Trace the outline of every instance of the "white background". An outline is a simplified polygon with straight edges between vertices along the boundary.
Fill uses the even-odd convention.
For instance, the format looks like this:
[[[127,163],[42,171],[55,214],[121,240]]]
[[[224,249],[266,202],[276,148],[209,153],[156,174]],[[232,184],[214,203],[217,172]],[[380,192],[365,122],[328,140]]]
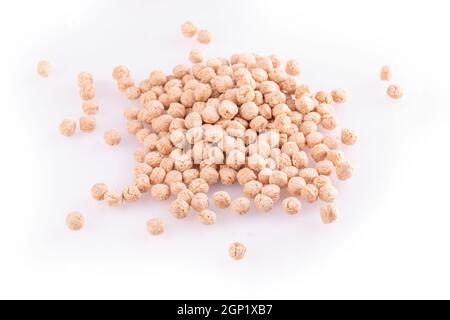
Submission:
[[[450,231],[450,212],[448,208],[449,162],[449,80],[448,9],[444,1],[47,1],[4,1],[0,7],[1,115],[1,141],[0,298],[136,298],[141,299],[194,298],[450,298]],[[188,51],[199,44],[180,36],[179,25],[187,19],[215,34],[212,45],[199,48],[208,56],[228,56],[237,52],[277,53],[285,60],[296,57],[304,68],[300,79],[317,89],[330,90],[341,86],[349,92],[349,103],[337,107],[341,123],[360,132],[359,145],[345,149],[347,158],[355,165],[355,177],[350,181],[338,184],[340,217],[336,225],[321,225],[317,206],[305,205],[301,214],[293,217],[282,213],[279,206],[270,214],[253,213],[240,218],[225,210],[218,210],[218,224],[211,227],[200,225],[193,214],[184,221],[176,221],[168,213],[169,203],[157,203],[148,198],[138,204],[111,209],[90,199],[89,189],[95,182],[103,182],[120,191],[131,182],[134,164],[132,153],[138,144],[125,132],[124,108],[133,104],[118,93],[111,77],[112,68],[118,64],[128,65],[136,82],[144,79],[151,70],[160,68],[169,72],[174,65],[187,62]],[[97,117],[98,130],[90,135],[78,133],[70,140],[59,135],[58,126],[62,118],[81,116],[81,102],[77,94],[76,75],[85,70],[94,73],[101,109]],[[404,87],[406,96],[400,101],[391,100],[384,94],[388,83],[379,81],[379,69],[384,63],[392,66],[394,81]],[[77,234],[69,232],[64,223],[66,214],[74,209],[83,212],[87,218],[86,228]],[[158,238],[147,236],[144,223],[151,217],[162,217],[167,223],[166,233]],[[227,256],[228,244],[240,240],[249,247],[246,259],[237,263]],[[106,129],[118,129],[124,134],[123,144],[114,148],[105,145],[102,137]],[[45,80],[37,76],[35,68],[40,59],[48,59],[53,67],[51,77]],[[240,188],[233,188],[233,196],[240,194]]]

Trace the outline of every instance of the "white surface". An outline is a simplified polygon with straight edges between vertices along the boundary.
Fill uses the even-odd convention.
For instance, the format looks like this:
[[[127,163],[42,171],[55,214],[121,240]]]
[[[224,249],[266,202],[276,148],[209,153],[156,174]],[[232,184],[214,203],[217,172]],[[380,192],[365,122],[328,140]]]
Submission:
[[[0,298],[450,298],[449,253],[448,167],[449,155],[448,133],[449,47],[445,31],[450,29],[445,1],[375,1],[254,1],[10,1],[1,5],[0,23],[2,75],[1,132],[3,150],[1,159]],[[129,183],[134,165],[132,153],[137,144],[126,134],[122,111],[131,104],[116,89],[110,74],[116,64],[130,66],[134,79],[141,80],[153,69],[161,68],[168,72],[177,63],[187,63],[187,53],[196,43],[180,36],[179,25],[188,18],[214,34],[213,45],[201,49],[207,55],[229,56],[236,52],[278,53],[284,60],[293,57],[298,58],[304,69],[300,79],[319,89],[347,88],[350,102],[337,108],[341,123],[360,132],[359,145],[345,150],[355,167],[354,179],[339,186],[339,222],[331,226],[321,225],[317,207],[305,205],[302,214],[292,217],[280,212],[279,206],[270,214],[253,213],[240,218],[224,210],[219,210],[218,225],[211,227],[201,226],[192,215],[186,221],[176,221],[167,214],[169,202],[160,204],[148,199],[139,204],[113,209],[92,201],[89,195],[90,185],[101,181],[120,191]],[[58,135],[58,123],[65,117],[79,117],[81,102],[77,94],[76,75],[83,70],[93,72],[101,106],[96,133],[89,135],[78,133],[71,140]],[[385,96],[387,84],[378,80],[379,68],[386,63],[392,66],[395,82],[405,87],[405,97],[398,103]],[[64,224],[65,214],[78,209],[87,217],[86,229],[79,233],[69,233]],[[154,216],[164,217],[168,230],[160,239],[146,235],[145,221]],[[227,257],[228,244],[234,241],[241,241],[248,246],[247,258],[239,263]],[[120,147],[110,148],[102,142],[103,131],[118,128],[125,137]],[[36,76],[35,65],[41,59],[49,59],[54,69],[47,81]]]

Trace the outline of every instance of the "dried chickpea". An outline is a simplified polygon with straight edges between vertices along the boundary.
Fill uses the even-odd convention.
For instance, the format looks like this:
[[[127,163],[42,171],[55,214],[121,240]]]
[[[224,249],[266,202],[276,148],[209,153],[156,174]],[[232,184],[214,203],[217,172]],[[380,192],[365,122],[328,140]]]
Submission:
[[[269,212],[273,207],[274,203],[273,199],[267,196],[262,194],[258,194],[254,199],[256,208],[260,211],[265,212]]]
[[[79,231],[83,228],[85,221],[84,217],[81,213],[77,212],[73,212],[69,214],[68,214],[66,218],[66,224],[70,230],[75,231]]]
[[[108,130],[110,131],[106,131],[104,135],[104,139],[107,145],[113,146],[117,145],[121,143],[121,137],[120,133],[116,130]]]
[[[256,174],[250,169],[248,168],[244,168],[240,170],[239,170],[236,176],[238,183],[242,186],[243,186],[248,182],[253,181],[251,180],[256,180],[257,178]]]
[[[130,72],[128,68],[124,66],[118,66],[114,68],[113,71],[112,75],[114,80],[118,81],[123,78],[129,78],[130,74]]]
[[[137,120],[139,112],[139,109],[135,107],[129,107],[124,111],[124,115],[127,120]]]
[[[102,183],[96,183],[91,189],[91,194],[94,199],[100,201],[104,200],[104,197],[107,192],[108,192],[108,188],[106,184]]]
[[[188,189],[187,188],[187,186],[182,182],[172,182],[169,186],[171,194],[177,195],[184,190]]]
[[[191,206],[195,211],[200,212],[207,209],[209,206],[209,199],[206,193],[198,193],[194,195],[191,200]]]
[[[223,191],[220,191],[213,194],[213,200],[215,204],[218,208],[223,208],[221,209],[227,208],[230,206],[231,202],[231,198],[229,194],[227,192]]]
[[[218,172],[215,168],[209,166],[202,168],[200,171],[200,178],[204,180],[209,185],[213,185],[217,183],[219,181],[220,177],[220,176]]]
[[[330,176],[334,168],[334,164],[329,160],[323,160],[316,163],[316,169],[319,175]]]
[[[90,115],[91,116],[97,114],[99,110],[99,105],[97,101],[92,101],[85,101],[82,106],[83,111],[86,115]]]
[[[206,45],[211,43],[212,39],[212,33],[209,31],[205,29],[201,29],[200,31],[199,29],[197,36],[197,40],[200,44],[204,44]]]
[[[151,187],[150,179],[148,175],[146,174],[140,174],[136,176],[134,181],[134,185],[138,187],[141,192],[144,193],[149,191]]]
[[[236,170],[233,169],[228,167],[223,167],[219,170],[220,180],[223,185],[233,185],[237,180],[237,174]]]
[[[73,136],[76,130],[76,123],[74,120],[68,119],[66,119],[62,121],[59,127],[60,133],[65,136],[68,137],[69,137]]]
[[[352,145],[356,144],[358,136],[357,136],[356,132],[348,129],[343,129],[341,133],[341,140],[343,144],[348,145]]]
[[[164,233],[164,229],[165,229],[163,221],[160,219],[150,219],[147,223],[147,230],[150,235],[155,236],[162,235],[160,234]]]
[[[239,109],[240,114],[244,119],[249,121],[255,118],[259,113],[259,109],[257,105],[253,102],[249,102],[242,104],[240,108]]]
[[[312,183],[314,179],[318,176],[318,173],[316,169],[312,168],[306,168],[299,171],[299,176],[303,178],[307,183]]]
[[[181,31],[184,36],[188,38],[193,38],[197,33],[197,28],[191,21],[187,21],[181,25]]]
[[[335,201],[337,197],[337,190],[330,184],[328,184],[319,189],[319,197],[322,201],[331,203]]]
[[[299,196],[301,195],[301,191],[302,189],[306,184],[305,180],[301,177],[292,177],[289,181],[287,188],[287,192],[291,195],[294,196]]]
[[[290,198],[286,198],[283,202],[283,210],[287,213],[291,215],[297,214],[300,212],[301,208],[301,201],[294,197],[288,197]]]
[[[250,209],[250,201],[246,198],[242,197],[234,200],[231,204],[231,210],[240,215],[243,215],[247,213]]]
[[[194,180],[189,184],[189,189],[195,194],[199,193],[203,193],[207,194],[209,191],[209,186],[207,182],[203,179],[202,178],[198,178]]]
[[[159,167],[155,167],[150,175],[150,184],[154,185],[158,184],[162,184],[164,181],[166,176],[166,172],[163,168]]]
[[[383,81],[390,81],[392,77],[391,69],[389,65],[384,65],[381,69],[380,75],[380,79]]]
[[[211,225],[215,224],[216,220],[217,217],[215,212],[211,211],[212,210],[205,209],[199,213],[199,220],[202,224],[207,225]]]
[[[225,100],[220,103],[220,104],[217,111],[224,119],[231,120],[234,116],[238,114],[239,110],[237,106],[233,102],[228,100]]]
[[[127,131],[131,134],[135,135],[138,131],[144,128],[144,125],[142,121],[136,120],[131,120],[127,122]]]
[[[329,148],[324,144],[321,143],[314,145],[311,150],[311,156],[315,162],[319,162],[325,160],[329,151]]]
[[[244,257],[246,253],[246,247],[241,243],[235,242],[230,245],[229,251],[229,255],[232,259],[237,260],[242,260]]]
[[[198,50],[196,49],[192,49],[189,53],[189,59],[193,64],[197,64],[202,62],[204,58],[203,57],[202,53]]]
[[[40,76],[46,78],[48,78],[50,74],[51,68],[51,66],[49,62],[47,61],[40,61],[37,66],[37,71]]]
[[[301,72],[301,69],[298,63],[295,59],[291,59],[287,61],[285,70],[286,72],[287,73],[292,76],[299,76]]]
[[[331,185],[331,179],[328,177],[330,176],[320,175],[314,179],[313,183],[319,191],[322,187],[323,187],[327,185]]]
[[[346,162],[339,162],[336,166],[336,174],[339,180],[340,180],[344,181],[352,177],[353,173],[353,167],[350,163]]]
[[[388,96],[392,98],[397,100],[402,98],[403,94],[403,87],[402,89],[399,85],[393,84],[388,87],[387,92]]]
[[[347,94],[345,90],[343,89],[336,89],[331,92],[331,96],[332,96],[334,102],[337,103],[345,103],[347,100]]]
[[[136,202],[140,199],[141,195],[141,193],[138,187],[136,186],[129,186],[123,193],[123,197],[125,201],[129,203]]]
[[[90,100],[94,99],[96,92],[95,85],[94,87],[93,83],[87,82],[86,81],[82,83],[82,87],[80,89],[80,97],[84,100]]]
[[[302,188],[301,196],[302,196],[307,202],[312,203],[318,200],[319,192],[315,185],[312,184],[308,184]]]
[[[327,155],[327,160],[331,161],[335,167],[340,161],[341,163],[344,159],[344,154],[342,151],[338,150],[330,150]]]
[[[320,209],[320,213],[321,219],[324,224],[330,224],[336,221],[337,217],[337,210],[334,204],[327,204]]]
[[[81,88],[83,85],[83,83],[93,83],[93,78],[92,74],[91,74],[87,72],[82,72],[78,75],[77,79],[78,85]]]
[[[244,184],[244,188],[243,186],[245,196],[246,196],[253,199],[254,198],[260,193],[263,187],[263,184],[255,179]]]
[[[123,194],[121,193],[109,191],[104,195],[104,199],[108,204],[108,205],[112,207],[116,207],[122,204]]]
[[[141,90],[139,87],[133,86],[131,86],[127,88],[126,91],[127,98],[130,100],[138,100],[141,95]]]
[[[164,184],[156,184],[151,187],[151,195],[154,199],[159,201],[163,201],[167,200],[170,196],[170,190],[168,186]]]
[[[341,146],[341,139],[335,136],[325,136],[323,139],[323,143],[330,149],[335,150],[340,148]]]
[[[190,209],[190,205],[185,201],[179,198],[172,202],[172,203],[170,207],[170,211],[173,216],[178,219],[182,219],[186,218]]]
[[[275,185],[277,185],[281,188],[287,186],[288,182],[288,178],[287,174],[282,171],[274,171],[269,179],[269,183]]]
[[[81,132],[90,133],[96,130],[96,122],[95,118],[91,117],[92,116],[89,116],[85,117],[81,117],[79,122]]]
[[[264,186],[261,191],[261,194],[269,197],[275,202],[279,201],[280,197],[281,190],[279,186],[277,185],[270,184]]]
[[[193,192],[188,189],[184,189],[186,190],[182,190],[177,196],[177,199],[182,200],[191,205],[191,202],[194,196]]]

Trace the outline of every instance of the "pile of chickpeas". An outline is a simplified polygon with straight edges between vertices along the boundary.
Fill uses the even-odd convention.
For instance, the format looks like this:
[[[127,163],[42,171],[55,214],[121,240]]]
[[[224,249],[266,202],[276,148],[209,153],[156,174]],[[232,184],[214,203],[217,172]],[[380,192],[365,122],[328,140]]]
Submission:
[[[253,205],[259,212],[269,212],[279,200],[285,212],[292,216],[302,211],[302,202],[313,203],[321,200],[320,218],[326,225],[335,222],[338,214],[335,204],[338,194],[332,180],[346,181],[353,176],[353,166],[345,159],[343,147],[355,145],[358,137],[355,131],[345,128],[336,136],[339,123],[335,107],[347,101],[346,90],[315,91],[297,78],[301,73],[300,64],[292,58],[283,65],[279,56],[248,53],[235,54],[228,58],[219,57],[205,60],[200,50],[192,49],[187,56],[192,65],[177,64],[168,75],[162,70],[151,71],[148,77],[136,85],[127,66],[117,66],[111,73],[119,89],[135,104],[124,111],[128,133],[135,137],[140,146],[134,153],[136,164],[130,183],[123,191],[112,191],[103,183],[95,184],[91,190],[92,197],[113,207],[135,202],[148,195],[157,201],[164,201],[174,197],[170,207],[171,216],[182,220],[195,211],[200,223],[207,225],[216,224],[217,216],[213,208],[229,209],[238,215],[246,215]],[[95,87],[90,73],[80,73],[78,80],[85,116],[80,119],[80,129],[85,132],[95,131],[95,114],[99,111],[98,103],[92,100],[95,96]],[[206,29],[199,30],[189,21],[180,26],[182,34],[190,39],[196,36],[199,44],[210,44],[213,35]],[[225,190],[209,195],[210,186],[218,184],[228,186],[237,184],[242,187],[244,196],[234,199]],[[154,236],[164,233],[164,222],[160,219],[150,219],[147,224],[147,231]],[[72,230],[80,230],[84,221],[83,216],[76,211],[67,217],[67,223]],[[231,243],[229,255],[239,261],[247,250],[242,243]],[[111,146],[120,144],[121,138],[119,131],[112,130],[105,132],[104,141]],[[60,126],[61,134],[72,136],[76,128],[75,121],[64,120]],[[392,85],[388,90],[390,97],[400,98],[402,93],[398,86]],[[390,68],[386,65],[381,72],[381,80],[390,80]],[[50,65],[42,63],[39,67],[43,74],[48,75]]]

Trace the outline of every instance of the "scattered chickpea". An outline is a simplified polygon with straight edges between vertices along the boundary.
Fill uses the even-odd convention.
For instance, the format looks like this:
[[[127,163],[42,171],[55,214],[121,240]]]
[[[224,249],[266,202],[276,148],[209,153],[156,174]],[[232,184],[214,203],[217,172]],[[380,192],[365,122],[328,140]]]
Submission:
[[[37,71],[40,76],[46,78],[48,78],[50,74],[51,68],[51,66],[49,62],[47,61],[40,61],[37,66]]]
[[[74,135],[76,130],[76,122],[73,120],[70,119],[66,119],[62,121],[59,128],[61,134],[67,137],[70,137]]]
[[[250,200],[246,198],[242,197],[234,200],[231,204],[231,210],[240,215],[243,215],[247,213],[250,209]]]
[[[85,221],[84,217],[81,213],[77,212],[73,212],[69,214],[68,214],[66,218],[66,224],[70,230],[75,231],[79,231],[83,228]]]
[[[185,189],[178,193],[177,198],[178,200],[182,200],[191,205],[191,202],[194,196],[194,193],[188,189]]]
[[[123,193],[123,197],[125,201],[129,203],[136,202],[140,199],[141,195],[141,193],[138,187],[133,185],[133,186],[128,187]]]
[[[216,213],[210,210],[206,209],[199,213],[199,219],[202,224],[207,225],[211,225],[215,224],[216,220]]]
[[[289,60],[288,60],[286,64],[286,70],[285,68],[286,73],[287,73],[292,76],[299,76],[301,72],[301,69],[297,61],[293,59]]]
[[[164,229],[165,229],[163,221],[160,219],[150,219],[147,223],[147,230],[150,235],[155,236],[162,235],[160,234],[164,233]]]
[[[197,33],[197,28],[191,21],[187,21],[181,25],[181,31],[184,36],[188,38],[193,38]]]
[[[191,63],[196,64],[201,63],[203,60],[204,59],[202,54],[199,50],[195,49],[192,49],[189,53],[189,59]]]
[[[337,103],[345,103],[347,100],[347,94],[345,90],[343,89],[336,89],[331,92],[331,96],[332,96],[334,102]]]
[[[227,208],[230,206],[231,202],[231,198],[229,194],[227,192],[223,191],[220,191],[213,194],[213,200],[215,204],[218,208],[223,208],[221,209]]]
[[[108,130],[110,131],[106,131],[104,135],[104,139],[107,145],[113,146],[117,145],[121,143],[121,137],[120,133],[116,130]]]
[[[308,184],[302,188],[301,196],[308,202],[311,203],[316,202],[318,198],[319,192],[315,185],[311,184]]]
[[[390,81],[392,77],[391,69],[389,65],[384,65],[381,69],[380,75],[380,79],[383,81]]]
[[[393,84],[388,87],[387,92],[388,96],[392,98],[397,100],[402,98],[403,94],[403,90],[399,85]]]
[[[164,184],[158,184],[151,187],[151,194],[154,199],[159,201],[163,201],[167,200],[170,196],[170,190],[168,186]]]
[[[108,191],[104,196],[104,200],[108,203],[108,205],[112,207],[116,207],[122,204],[123,195],[122,194],[117,192]]]
[[[280,197],[281,190],[279,186],[278,185],[268,184],[263,187],[261,191],[261,194],[271,198],[274,202],[275,202],[279,201]]]
[[[246,248],[242,243],[236,242],[234,243],[232,243],[229,248],[229,255],[232,259],[237,260],[242,260],[244,257],[246,253]]]
[[[80,129],[82,132],[89,133],[95,131],[96,127],[96,119],[90,116],[85,116],[80,118]]]
[[[356,132],[348,129],[343,129],[341,133],[341,140],[343,144],[348,145],[352,145],[356,144],[358,136],[357,136]]]
[[[289,180],[289,182],[287,188],[288,193],[293,196],[300,196],[301,194],[302,189],[306,184],[305,180],[301,177],[294,177]]]
[[[209,191],[209,186],[207,182],[203,179],[202,178],[198,178],[194,180],[189,184],[189,188],[194,194],[201,193],[207,194]]]
[[[174,217],[178,219],[182,219],[186,218],[190,209],[190,205],[186,201],[179,198],[172,202],[172,203],[170,207],[170,211]]]
[[[326,204],[320,209],[320,213],[321,219],[322,220],[324,224],[330,224],[336,221],[337,217],[337,210],[334,204]]]
[[[343,180],[341,181],[347,180],[352,177],[353,173],[353,167],[350,163],[343,161],[345,162],[339,162],[336,166],[336,174],[339,180]]]
[[[201,29],[200,31],[199,29],[197,36],[197,40],[200,44],[204,44],[205,45],[210,44],[212,40],[212,36],[211,32],[205,29]]]
[[[103,201],[106,193],[108,192],[108,188],[106,184],[102,183],[96,183],[91,189],[91,194],[94,199],[98,201]]]
[[[319,197],[322,201],[329,202],[333,202],[336,200],[337,196],[337,191],[334,187],[329,184],[328,184],[319,189]]]
[[[274,202],[271,198],[267,196],[262,194],[258,194],[254,199],[256,208],[260,211],[264,212],[268,212],[273,208]]]
[[[195,211],[200,212],[207,209],[209,206],[209,199],[206,193],[196,193],[192,198],[191,202],[191,206]]]
[[[85,101],[82,106],[83,112],[87,115],[92,116],[98,113],[99,109],[99,105],[97,101],[89,100],[91,101]]]
[[[283,202],[283,210],[287,213],[291,215],[297,214],[300,212],[301,208],[301,201],[294,197],[288,197],[290,198],[286,198]]]

